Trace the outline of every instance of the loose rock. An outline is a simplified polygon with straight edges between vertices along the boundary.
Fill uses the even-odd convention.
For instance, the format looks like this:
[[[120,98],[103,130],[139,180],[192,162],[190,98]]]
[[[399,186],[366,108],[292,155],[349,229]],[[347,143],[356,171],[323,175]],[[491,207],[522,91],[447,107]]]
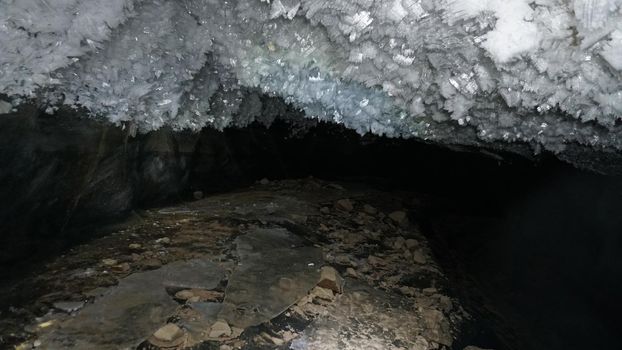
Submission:
[[[324,288],[318,286],[318,287],[313,288],[310,293],[310,295],[314,298],[318,298],[323,300],[332,301],[334,298],[334,294],[332,290]]]
[[[106,266],[112,266],[117,264],[118,262],[117,260],[113,259],[104,259],[100,261],[102,262],[102,264]]]
[[[352,211],[354,207],[353,206],[352,202],[348,199],[340,199],[335,203],[335,207],[340,210],[350,212],[348,211]]]
[[[427,260],[425,256],[422,252],[421,250],[418,250],[413,253],[413,261],[419,264],[426,264]]]
[[[115,272],[124,273],[130,271],[131,268],[130,267],[129,263],[120,263],[122,264],[115,265],[111,267],[111,270]]]
[[[175,298],[179,300],[187,300],[195,296],[193,292],[189,290],[181,290],[175,294]]]
[[[357,278],[358,278],[358,274],[357,273],[353,268],[349,267],[346,270],[346,276]]]
[[[413,239],[407,239],[405,242],[406,246],[408,249],[412,249],[418,246],[419,244],[419,242],[417,240]]]
[[[169,244],[171,242],[170,238],[166,237],[161,238],[155,240],[156,243],[165,244]]]
[[[54,308],[65,312],[70,313],[74,312],[80,309],[84,306],[84,302],[79,301],[81,302],[57,302],[53,304]]]
[[[232,332],[230,327],[226,321],[220,320],[215,323],[212,326],[210,330],[209,337],[212,338],[226,337],[230,336]]]
[[[344,280],[334,268],[329,266],[324,266],[321,270],[320,280],[318,284],[319,287],[326,288],[331,290],[336,293],[342,293],[343,291]]]
[[[160,341],[165,342],[171,342],[183,336],[183,332],[177,325],[169,323],[156,331],[153,335],[154,338]]]
[[[373,266],[382,266],[386,265],[386,261],[383,259],[372,255],[368,257],[368,263]]]
[[[141,262],[142,266],[149,268],[158,268],[162,266],[162,262],[160,260],[156,259],[146,259]]]
[[[403,211],[395,211],[391,213],[390,212],[389,216],[393,221],[402,226],[406,224],[408,221],[407,214]]]
[[[201,191],[196,191],[192,193],[194,194],[193,195],[194,199],[199,200],[203,198],[204,196],[203,192]]]
[[[404,238],[402,237],[397,237],[393,245],[393,248],[397,250],[401,250],[406,247],[406,242]]]
[[[371,215],[375,215],[378,212],[376,208],[368,204],[364,204],[363,208],[364,212]]]

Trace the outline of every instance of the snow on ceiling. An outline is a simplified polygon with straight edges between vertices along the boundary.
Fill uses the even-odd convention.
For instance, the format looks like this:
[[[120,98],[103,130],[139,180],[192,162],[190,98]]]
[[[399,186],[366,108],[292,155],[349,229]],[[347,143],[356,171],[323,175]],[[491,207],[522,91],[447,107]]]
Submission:
[[[0,101],[0,113],[33,98],[48,107],[49,113],[62,104],[87,109],[94,115],[149,131],[167,125],[177,129],[241,125],[263,117],[258,93],[281,97],[313,118],[341,123],[361,133],[370,132],[396,137],[415,137],[447,143],[482,144],[489,142],[525,142],[561,152],[568,142],[619,150],[622,146],[619,120],[622,116],[622,0],[169,0],[0,0],[0,91],[9,101]]]

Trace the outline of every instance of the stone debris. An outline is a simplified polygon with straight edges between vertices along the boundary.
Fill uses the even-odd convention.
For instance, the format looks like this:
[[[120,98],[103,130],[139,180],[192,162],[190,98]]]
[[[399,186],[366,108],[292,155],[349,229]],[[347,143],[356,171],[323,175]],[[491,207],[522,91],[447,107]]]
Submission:
[[[320,287],[329,289],[336,293],[343,293],[343,286],[345,282],[336,270],[332,267],[328,266],[324,266],[321,270],[320,275],[320,280],[317,285]]]
[[[387,264],[387,262],[383,259],[379,257],[375,256],[371,255],[373,256],[369,256],[368,259],[367,258],[369,264],[376,267],[381,266],[383,266]]]
[[[161,244],[170,244],[171,242],[170,238],[166,237],[161,238],[157,239],[156,238],[155,242]]]
[[[176,293],[175,294],[175,298],[181,300],[187,300],[195,296],[193,292],[189,290],[182,290]]]
[[[194,191],[193,193],[193,197],[195,200],[199,200],[203,199],[204,195],[202,191]]]
[[[72,302],[56,302],[53,304],[54,308],[63,311],[67,313],[71,313],[75,312],[79,310],[83,307],[85,303],[81,301],[76,301]]]
[[[318,287],[313,288],[309,294],[312,298],[318,298],[324,300],[331,301],[333,300],[335,296],[332,290],[318,286]]]
[[[341,199],[336,202],[335,203],[335,207],[336,209],[348,212],[352,211],[354,208],[352,201],[349,199]]]
[[[393,245],[393,248],[397,250],[403,250],[406,246],[406,240],[402,237],[397,237]]]
[[[77,309],[68,306],[63,309],[61,296],[50,295],[48,304],[72,316],[52,312],[56,319],[44,327],[33,326],[32,331],[44,348],[92,348],[103,349],[134,348],[146,340],[152,347],[173,349],[193,348],[210,341],[208,348],[234,349],[279,347],[304,350],[405,349],[429,350],[450,347],[463,316],[459,302],[444,295],[441,275],[430,254],[425,239],[411,226],[403,225],[406,215],[389,214],[389,219],[370,204],[364,204],[355,212],[353,200],[340,198],[346,195],[375,204],[376,194],[364,197],[356,193],[335,192],[322,183],[307,184],[305,179],[299,187],[296,182],[269,182],[276,189],[287,189],[288,195],[268,193],[266,189],[210,197],[176,208],[153,211],[153,218],[144,220],[145,233],[130,236],[112,235],[109,239],[121,238],[114,258],[103,259],[87,276],[76,278],[79,269],[67,273],[68,287],[77,281],[100,283],[72,292],[90,301]],[[391,205],[379,202],[379,208]],[[288,197],[292,192],[301,197]]]
[[[106,259],[102,259],[101,262],[104,266],[112,266],[117,264],[118,262],[117,260],[108,258]]]
[[[262,185],[266,185],[270,184],[270,182],[267,178],[263,178],[258,182]]]
[[[183,336],[183,332],[177,325],[172,323],[169,323],[157,330],[153,335],[154,338],[160,341],[166,342],[170,342],[179,338]]]
[[[374,207],[368,204],[364,204],[363,207],[364,212],[370,215],[374,215],[377,214],[378,210]]]
[[[228,337],[232,335],[232,331],[229,325],[226,321],[222,320],[219,320],[211,326],[209,334],[209,337],[212,338]]]
[[[358,276],[357,271],[350,267],[349,266],[346,270],[346,276],[349,277],[357,278]]]
[[[405,242],[407,248],[410,250],[418,246],[419,244],[417,240],[413,239],[407,239]]]
[[[115,265],[110,268],[112,271],[120,273],[125,273],[129,271],[130,271],[131,267],[130,267],[129,263],[120,263],[122,264]]]
[[[389,218],[393,220],[393,221],[401,226],[405,226],[408,222],[408,218],[406,212],[402,211],[395,211],[389,214]]]
[[[158,259],[152,258],[148,259],[146,259],[141,261],[141,264],[143,267],[153,269],[158,268],[162,266],[162,261]]]
[[[427,259],[425,255],[421,250],[418,250],[413,253],[413,258],[414,262],[415,262],[422,265],[427,263]]]

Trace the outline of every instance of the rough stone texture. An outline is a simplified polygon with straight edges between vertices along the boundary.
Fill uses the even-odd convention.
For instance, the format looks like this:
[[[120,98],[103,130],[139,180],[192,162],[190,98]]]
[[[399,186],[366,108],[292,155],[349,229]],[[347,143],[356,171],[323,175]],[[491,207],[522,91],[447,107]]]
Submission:
[[[136,206],[153,205],[190,196],[194,189],[217,191],[254,180],[253,176],[261,169],[267,173],[281,173],[279,159],[272,156],[276,151],[273,136],[263,130],[230,130],[225,133],[206,128],[200,133],[180,132],[164,129],[142,135],[132,136],[129,130],[120,128],[100,120],[81,117],[82,112],[65,109],[54,115],[47,115],[31,105],[25,105],[18,112],[2,115],[0,123],[0,203],[3,209],[0,213],[0,244],[11,247],[0,252],[0,261],[8,261],[37,249],[32,244],[42,240],[45,251],[60,244],[58,237],[74,237],[80,229],[87,228],[97,233],[103,223],[128,214]]]
[[[236,239],[237,249],[240,261],[228,283],[223,304],[223,310],[218,315],[232,325],[241,328],[258,325],[275,317],[284,311],[297,301],[307,294],[319,279],[319,267],[322,261],[322,252],[284,229],[258,229]]]
[[[195,259],[196,260],[174,262],[157,270],[133,274],[121,280],[118,286],[106,290],[91,304],[87,305],[75,316],[59,323],[53,331],[40,336],[47,349],[121,349],[136,346],[153,333],[157,340],[166,341],[175,339],[180,337],[173,324],[164,329],[160,328],[178,306],[167,292],[166,288],[200,288],[211,289],[216,287],[224,276],[224,271],[217,265],[207,260]]]

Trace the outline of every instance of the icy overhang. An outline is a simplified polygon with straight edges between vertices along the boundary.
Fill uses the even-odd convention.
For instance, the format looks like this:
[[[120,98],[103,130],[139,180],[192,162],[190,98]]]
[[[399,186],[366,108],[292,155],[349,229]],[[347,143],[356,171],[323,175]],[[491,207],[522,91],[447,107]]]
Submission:
[[[445,143],[477,145],[492,142],[525,142],[561,152],[568,143],[588,145],[614,150],[622,148],[618,119],[622,118],[622,0],[242,0],[107,0],[0,0],[0,90],[14,106],[34,98],[50,111],[63,104],[86,109],[113,122],[148,131],[167,125],[177,129],[240,125],[270,117],[263,114],[259,94],[277,96],[304,111],[307,117],[341,123],[361,133],[370,132],[397,137],[416,137]],[[0,114],[10,109],[7,103],[0,101]]]

